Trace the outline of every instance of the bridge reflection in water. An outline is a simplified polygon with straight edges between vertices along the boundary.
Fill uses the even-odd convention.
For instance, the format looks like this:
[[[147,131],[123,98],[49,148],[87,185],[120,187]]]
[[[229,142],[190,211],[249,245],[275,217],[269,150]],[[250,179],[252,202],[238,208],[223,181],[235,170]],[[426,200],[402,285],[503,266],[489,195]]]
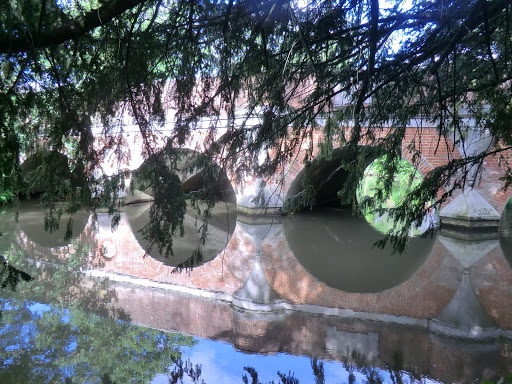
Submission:
[[[512,371],[512,271],[502,250],[507,248],[508,240],[490,240],[474,242],[438,235],[432,239],[414,239],[406,255],[391,254],[389,249],[379,252],[371,247],[379,235],[365,221],[335,210],[325,210],[262,224],[235,222],[233,207],[216,213],[227,220],[221,225],[213,226],[204,263],[187,272],[173,273],[173,261],[147,256],[135,229],[147,210],[144,206],[128,208],[116,230],[111,230],[109,217],[105,214],[76,221],[75,234],[90,245],[90,259],[84,273],[88,280],[108,279],[110,287],[115,293],[106,304],[109,313],[121,313],[133,323],[161,330],[175,330],[200,337],[228,342],[241,351],[260,354],[284,353],[342,362],[347,366],[364,364],[385,370],[389,367],[443,382],[479,382],[483,377],[492,378],[506,375]],[[17,228],[15,241],[24,248],[26,255],[42,264],[65,262],[70,250],[60,233],[39,235],[33,228],[42,219],[29,208],[21,211],[19,225],[7,224]],[[178,249],[185,250],[186,246],[178,244]]]

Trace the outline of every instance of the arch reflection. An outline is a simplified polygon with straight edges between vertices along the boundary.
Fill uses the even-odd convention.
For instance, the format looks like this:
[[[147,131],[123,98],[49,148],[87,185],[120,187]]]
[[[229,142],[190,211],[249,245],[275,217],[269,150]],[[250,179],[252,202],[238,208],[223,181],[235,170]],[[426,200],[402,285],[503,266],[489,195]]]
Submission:
[[[317,279],[331,287],[348,292],[359,293],[379,292],[396,286],[406,281],[424,264],[431,252],[435,241],[431,239],[414,238],[410,239],[409,247],[403,254],[393,253],[390,244],[383,250],[377,248],[372,245],[383,236],[362,218],[352,216],[351,210],[323,208],[317,208],[309,213],[292,216],[285,219],[283,223],[284,231],[288,245],[300,264]]]
[[[131,183],[135,193],[133,198],[128,198],[124,209],[127,220],[138,243],[149,255],[168,266],[177,267],[195,267],[213,259],[224,250],[232,236],[235,228],[237,214],[235,193],[232,185],[225,172],[216,164],[212,162],[205,163],[200,161],[201,154],[191,149],[166,147],[161,151],[149,158],[133,173]],[[188,199],[186,212],[183,222],[183,237],[178,233],[173,236],[172,245],[173,257],[166,257],[160,253],[157,246],[152,246],[144,237],[142,230],[150,220],[150,213],[151,205],[157,191],[152,181],[147,178],[153,167],[160,167],[172,169],[170,173],[176,175],[180,179],[183,198]],[[197,208],[192,208],[193,195],[198,196],[200,192],[212,188],[218,202],[212,209],[212,215],[208,222],[208,229],[206,243],[202,243],[201,234],[204,221],[202,213],[207,208],[206,204],[198,203]]]
[[[46,212],[41,206],[40,202],[36,200],[28,200],[19,205],[19,214],[18,218],[19,228],[25,233],[29,240],[41,246],[48,248],[55,248],[69,245],[76,238],[84,231],[90,215],[88,211],[83,210],[71,215],[64,213],[60,217],[58,229],[52,232],[48,232],[44,230],[45,226],[45,218]],[[72,225],[71,238],[68,232],[68,226],[71,221]]]
[[[174,256],[166,258],[154,247],[150,249],[150,244],[144,237],[141,231],[144,226],[149,220],[150,201],[145,203],[134,204],[125,207],[125,212],[126,218],[137,241],[142,248],[149,251],[149,255],[154,258],[169,266],[175,267],[185,262],[192,257],[194,250],[199,246],[201,236],[199,229],[203,223],[201,218],[193,208],[187,206],[187,212],[184,219],[184,235],[181,237],[176,235],[173,240],[173,246]],[[230,202],[223,202],[221,201],[214,206],[212,216],[208,224],[208,232],[205,244],[201,246],[202,258],[195,266],[203,264],[214,259],[217,255],[223,251],[231,238],[235,229],[237,212],[235,203]]]

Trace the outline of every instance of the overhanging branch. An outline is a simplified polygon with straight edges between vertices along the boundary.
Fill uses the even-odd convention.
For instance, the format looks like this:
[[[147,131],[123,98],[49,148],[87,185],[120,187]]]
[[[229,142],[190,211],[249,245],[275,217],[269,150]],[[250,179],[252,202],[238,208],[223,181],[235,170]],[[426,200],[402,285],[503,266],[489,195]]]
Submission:
[[[43,48],[61,44],[66,41],[78,38],[88,32],[108,22],[117,17],[126,11],[140,4],[147,2],[149,0],[114,0],[77,18],[70,24],[47,31],[32,30],[25,32],[23,37],[10,38],[6,37],[0,38],[0,54],[12,54],[26,52],[33,49]]]

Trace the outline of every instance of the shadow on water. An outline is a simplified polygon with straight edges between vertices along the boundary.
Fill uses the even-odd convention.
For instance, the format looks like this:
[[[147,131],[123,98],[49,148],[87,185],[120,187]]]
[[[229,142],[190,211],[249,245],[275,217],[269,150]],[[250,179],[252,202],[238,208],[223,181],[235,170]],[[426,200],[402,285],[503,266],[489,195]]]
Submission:
[[[23,282],[28,282],[33,280],[32,276],[25,272],[17,268],[10,265],[7,261],[6,257],[0,254],[0,289],[4,289],[9,288],[14,292],[19,283]],[[1,311],[0,316],[1,318]]]

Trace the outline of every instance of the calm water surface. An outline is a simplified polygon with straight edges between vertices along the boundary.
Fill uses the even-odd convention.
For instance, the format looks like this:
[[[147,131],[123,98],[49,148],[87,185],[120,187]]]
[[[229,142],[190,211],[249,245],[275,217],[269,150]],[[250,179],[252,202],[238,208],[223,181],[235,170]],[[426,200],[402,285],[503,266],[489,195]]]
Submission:
[[[66,239],[65,230],[68,217],[63,217],[60,229],[52,234],[43,231],[44,214],[34,202],[22,202],[17,222],[12,211],[0,215],[0,252],[14,266],[33,275],[35,281],[19,284],[16,291],[0,290],[0,383],[180,383],[230,383],[256,382],[343,383],[479,383],[484,378],[495,380],[512,372],[512,241],[510,216],[505,214],[500,238],[475,241],[461,240],[437,234],[431,239],[412,238],[407,253],[401,255],[372,247],[381,235],[366,222],[343,210],[323,209],[264,224],[248,224],[236,217],[236,208],[229,204],[218,204],[200,265],[189,271],[173,274],[174,267],[188,258],[198,242],[196,216],[191,210],[185,221],[185,236],[175,242],[176,258],[167,260],[153,250],[147,255],[140,231],[148,214],[148,203],[127,207],[116,230],[112,230],[106,213],[94,218],[84,212],[73,218],[73,239]]]

